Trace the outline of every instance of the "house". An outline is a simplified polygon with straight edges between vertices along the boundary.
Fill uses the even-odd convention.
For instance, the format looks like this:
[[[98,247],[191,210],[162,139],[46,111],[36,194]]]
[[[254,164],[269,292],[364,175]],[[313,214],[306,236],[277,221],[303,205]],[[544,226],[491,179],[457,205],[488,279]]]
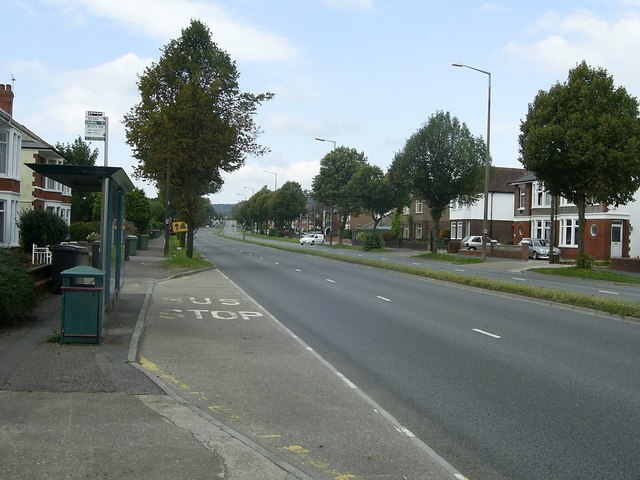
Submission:
[[[525,170],[516,168],[492,167],[490,171],[488,190],[487,229],[488,237],[504,244],[511,244],[513,240],[512,236],[513,228],[513,214],[514,192],[512,182],[525,174]],[[458,201],[451,202],[449,211],[450,239],[461,239],[468,235],[478,235],[482,234],[484,211],[483,195],[474,204],[464,204]]]
[[[64,160],[51,145],[12,118],[13,102],[14,95],[10,85],[0,85],[0,246],[16,246],[20,243],[17,221],[22,210],[41,208],[60,215],[68,224],[70,220],[71,200],[71,190],[55,181],[48,179],[25,166],[26,163],[63,164]]]
[[[636,201],[627,205],[614,208],[604,204],[590,204],[586,206],[585,220],[584,253],[598,260],[624,257],[640,255],[640,240],[632,236],[632,219],[640,219],[640,202]],[[514,244],[527,237],[551,239],[551,227],[552,197],[533,173],[527,173],[512,183],[515,190],[513,237]],[[579,228],[577,207],[564,198],[560,197],[555,199],[554,244],[561,248],[563,259],[575,259],[577,256]]]

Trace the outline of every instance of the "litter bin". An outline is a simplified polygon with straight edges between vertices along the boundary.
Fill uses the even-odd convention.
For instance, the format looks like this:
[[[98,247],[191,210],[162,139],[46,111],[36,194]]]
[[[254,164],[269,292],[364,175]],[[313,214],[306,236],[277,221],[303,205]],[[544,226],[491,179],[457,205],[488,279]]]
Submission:
[[[49,248],[52,253],[52,279],[51,286],[53,293],[59,293],[62,283],[61,272],[76,266],[88,264],[88,249],[80,245],[72,244],[60,244],[58,245],[51,245]]]
[[[61,272],[62,282],[61,338],[61,343],[101,343],[102,337],[102,329],[104,271],[88,266],[77,266]]]
[[[137,245],[138,237],[134,235],[127,235],[125,238],[125,260],[129,260],[129,256],[136,256],[137,252]]]
[[[144,251],[148,250],[149,234],[138,234],[137,247],[138,250],[142,250]]]

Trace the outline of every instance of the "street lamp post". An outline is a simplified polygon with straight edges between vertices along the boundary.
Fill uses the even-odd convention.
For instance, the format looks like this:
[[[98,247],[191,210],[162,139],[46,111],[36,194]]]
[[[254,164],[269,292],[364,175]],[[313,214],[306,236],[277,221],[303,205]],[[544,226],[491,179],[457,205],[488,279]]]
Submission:
[[[316,137],[315,140],[324,142],[328,142],[333,143],[333,150],[337,149],[336,148],[336,141],[328,139],[320,138]]]
[[[331,205],[330,212],[329,225],[330,223],[329,230],[329,242],[330,246],[332,245],[333,217],[333,205]],[[333,150],[337,149],[336,148],[336,141],[328,139],[315,137],[315,140],[323,142],[328,142],[333,143]],[[326,230],[326,222],[324,218],[324,213],[323,215],[323,221],[325,221],[325,232]]]
[[[468,65],[457,63],[453,63],[452,66],[466,68],[482,73],[488,76],[488,92],[487,115],[487,125],[486,144],[485,161],[484,184],[484,200],[483,223],[482,227],[483,231],[482,240],[482,260],[486,262],[486,240],[488,233],[488,195],[490,171],[490,135],[491,113],[491,73]]]
[[[247,195],[244,193],[237,193],[237,195],[242,196],[243,196],[245,201],[247,200]]]
[[[264,170],[263,172],[265,173],[269,173],[273,175],[274,175],[275,179],[274,184],[274,191],[278,190],[277,189],[277,174],[276,172],[268,171]]]
[[[255,192],[255,189],[251,187],[246,187],[246,186],[242,188],[246,189],[250,189],[252,192],[251,196],[253,196]]]

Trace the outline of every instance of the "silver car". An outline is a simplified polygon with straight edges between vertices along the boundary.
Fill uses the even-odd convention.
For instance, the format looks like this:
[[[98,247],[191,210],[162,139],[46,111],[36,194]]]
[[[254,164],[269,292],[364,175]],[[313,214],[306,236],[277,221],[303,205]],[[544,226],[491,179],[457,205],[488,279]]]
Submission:
[[[548,259],[550,251],[550,242],[545,239],[523,238],[518,245],[522,245],[525,241],[529,243],[529,250],[528,257],[534,259]],[[553,247],[554,255],[560,256],[561,252],[557,247]]]

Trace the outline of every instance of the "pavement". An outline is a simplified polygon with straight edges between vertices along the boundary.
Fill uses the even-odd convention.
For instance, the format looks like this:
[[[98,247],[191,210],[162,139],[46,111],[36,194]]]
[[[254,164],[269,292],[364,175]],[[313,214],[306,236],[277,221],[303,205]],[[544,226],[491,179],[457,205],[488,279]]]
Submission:
[[[125,262],[124,287],[105,315],[102,344],[61,344],[55,340],[60,329],[62,296],[46,295],[30,317],[16,326],[0,326],[0,480],[27,479],[319,479],[323,480],[392,479],[460,480],[466,478],[402,425],[215,268],[196,272],[170,271],[163,265],[162,240],[156,239]]]

